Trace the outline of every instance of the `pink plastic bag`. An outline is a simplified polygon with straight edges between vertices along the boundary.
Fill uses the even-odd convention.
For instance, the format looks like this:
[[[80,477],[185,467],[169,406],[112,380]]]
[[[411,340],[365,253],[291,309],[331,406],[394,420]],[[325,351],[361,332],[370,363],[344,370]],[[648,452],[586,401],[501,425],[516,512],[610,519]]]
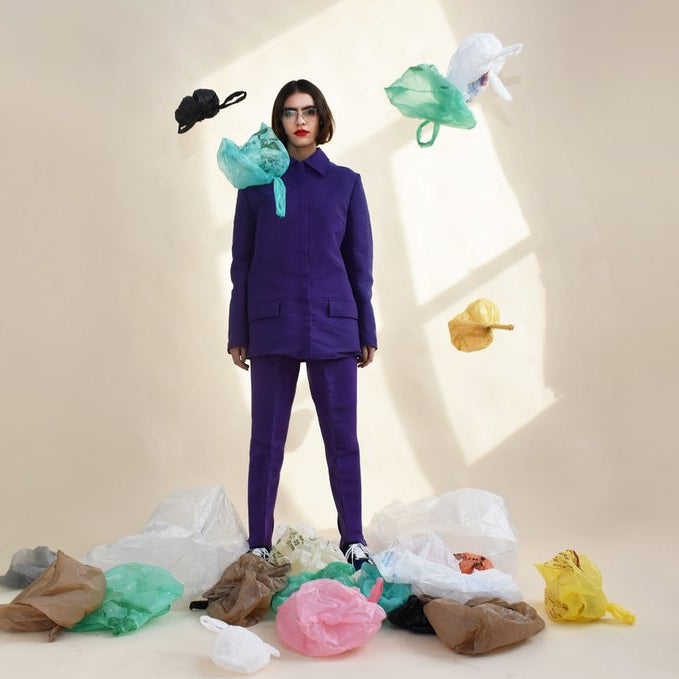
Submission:
[[[359,590],[329,579],[320,579],[304,583],[298,591],[279,607],[276,619],[277,630],[280,640],[302,654],[315,657],[335,655],[366,644],[378,631],[386,615],[383,609],[376,603],[383,590],[383,580],[379,578],[367,599]]]

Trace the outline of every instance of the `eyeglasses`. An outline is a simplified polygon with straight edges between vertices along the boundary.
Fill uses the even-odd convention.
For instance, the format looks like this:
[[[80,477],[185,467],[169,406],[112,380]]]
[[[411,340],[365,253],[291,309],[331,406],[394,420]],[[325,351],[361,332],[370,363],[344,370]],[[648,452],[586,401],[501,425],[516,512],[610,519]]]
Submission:
[[[302,118],[306,120],[315,119],[318,114],[318,109],[314,106],[311,106],[300,109],[290,108],[284,108],[282,113],[284,118],[290,120],[295,119],[301,114]]]

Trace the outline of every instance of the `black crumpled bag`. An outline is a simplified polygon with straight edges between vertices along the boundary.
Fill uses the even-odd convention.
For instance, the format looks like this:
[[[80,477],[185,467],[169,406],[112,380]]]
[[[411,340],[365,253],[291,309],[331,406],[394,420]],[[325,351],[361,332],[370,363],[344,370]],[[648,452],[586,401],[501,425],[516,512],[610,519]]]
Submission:
[[[186,133],[196,123],[202,120],[216,116],[220,110],[237,103],[245,99],[247,95],[245,91],[236,91],[229,95],[221,105],[218,96],[213,90],[207,89],[198,89],[193,92],[193,95],[184,97],[175,112],[175,119],[178,124],[178,134]]]
[[[424,606],[433,599],[430,597],[419,597],[416,595],[411,595],[405,603],[400,607],[388,613],[387,618],[392,624],[416,633],[427,634],[436,634],[424,613]]]

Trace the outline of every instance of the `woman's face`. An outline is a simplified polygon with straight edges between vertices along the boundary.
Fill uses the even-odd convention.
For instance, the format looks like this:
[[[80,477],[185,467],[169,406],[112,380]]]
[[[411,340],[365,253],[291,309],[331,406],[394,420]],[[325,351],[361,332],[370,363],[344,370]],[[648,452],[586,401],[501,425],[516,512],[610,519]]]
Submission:
[[[319,116],[313,99],[310,94],[298,92],[289,96],[284,103],[282,121],[283,126],[289,145],[301,150],[316,146],[316,141],[319,130]]]

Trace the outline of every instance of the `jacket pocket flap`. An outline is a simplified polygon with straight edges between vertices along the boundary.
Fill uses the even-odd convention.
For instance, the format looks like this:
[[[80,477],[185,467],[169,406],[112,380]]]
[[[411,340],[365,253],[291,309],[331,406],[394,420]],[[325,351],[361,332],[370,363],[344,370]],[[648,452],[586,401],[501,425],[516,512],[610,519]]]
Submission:
[[[328,304],[328,315],[332,317],[343,317],[357,319],[358,317],[358,311],[355,301],[348,301],[330,300]]]
[[[271,302],[263,302],[251,304],[248,309],[248,317],[250,321],[279,316],[280,312],[280,302],[276,301]]]

